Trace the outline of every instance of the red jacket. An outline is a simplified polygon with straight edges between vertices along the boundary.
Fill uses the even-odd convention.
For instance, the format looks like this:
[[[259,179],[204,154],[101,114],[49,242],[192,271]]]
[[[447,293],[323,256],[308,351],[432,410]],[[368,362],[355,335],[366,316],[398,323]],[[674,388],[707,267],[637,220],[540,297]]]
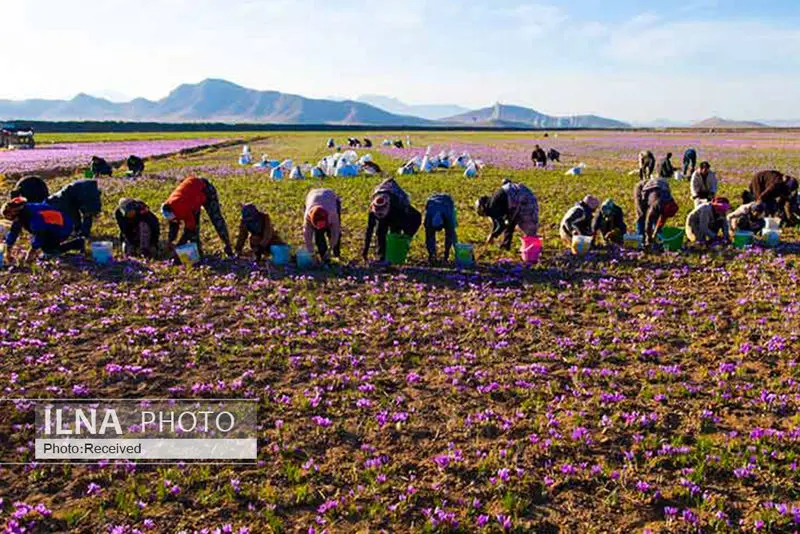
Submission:
[[[206,184],[204,180],[196,177],[186,177],[179,185],[168,198],[165,204],[174,213],[176,220],[183,222],[187,230],[194,230],[197,226],[197,215],[207,200],[205,192]]]

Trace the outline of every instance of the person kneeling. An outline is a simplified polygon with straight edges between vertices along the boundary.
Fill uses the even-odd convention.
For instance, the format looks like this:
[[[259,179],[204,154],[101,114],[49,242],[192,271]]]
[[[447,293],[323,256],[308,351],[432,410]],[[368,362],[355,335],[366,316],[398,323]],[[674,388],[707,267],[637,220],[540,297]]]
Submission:
[[[573,236],[593,236],[592,230],[594,213],[599,207],[600,203],[596,197],[589,195],[569,209],[562,219],[559,229],[560,236],[563,242],[569,247],[572,243]]]
[[[623,245],[624,241],[624,237],[627,232],[627,227],[624,218],[624,214],[622,208],[618,206],[610,199],[606,199],[595,216],[592,226],[592,234],[601,236],[606,245],[614,244],[619,245]]]
[[[9,261],[13,259],[12,250],[23,228],[32,234],[31,246],[24,259],[24,263],[30,263],[41,249],[46,255],[57,255],[69,251],[82,251],[85,245],[84,240],[80,238],[69,240],[73,230],[73,223],[66,214],[56,208],[43,203],[29,203],[24,197],[16,197],[2,206],[2,214],[5,219],[12,222],[12,227],[6,237],[5,243],[7,248],[6,254]]]
[[[313,252],[315,244],[320,260],[329,261],[331,254],[338,259],[341,255],[341,200],[332,189],[313,189],[307,194],[305,206],[304,227],[304,240],[307,251]]]
[[[761,232],[764,228],[766,224],[764,217],[765,215],[765,206],[758,202],[751,202],[741,206],[731,213],[727,218],[731,232],[746,231],[757,233]]]
[[[248,203],[241,206],[241,220],[235,250],[236,256],[241,256],[243,253],[245,242],[249,239],[250,246],[255,257],[256,261],[260,261],[264,255],[269,256],[271,245],[281,245],[285,244],[284,242],[275,231],[268,214],[260,211],[254,204]]]
[[[120,233],[123,253],[127,256],[136,256],[140,255],[151,259],[157,255],[160,232],[159,220],[156,216],[142,200],[123,198],[119,202],[114,214]]]
[[[730,208],[730,204],[726,198],[716,198],[711,202],[702,203],[697,207],[687,216],[685,230],[688,240],[693,243],[708,245],[717,239],[721,231],[724,240],[726,243],[730,241],[730,237],[728,221],[726,215]]]

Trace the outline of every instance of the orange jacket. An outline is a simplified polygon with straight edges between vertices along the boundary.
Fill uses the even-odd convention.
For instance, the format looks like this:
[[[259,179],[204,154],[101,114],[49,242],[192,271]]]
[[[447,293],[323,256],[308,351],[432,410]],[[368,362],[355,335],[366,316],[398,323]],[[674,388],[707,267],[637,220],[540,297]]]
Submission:
[[[205,192],[206,184],[204,180],[191,176],[184,179],[168,198],[165,203],[175,215],[176,220],[181,221],[185,224],[186,229],[193,230],[197,227],[197,219],[196,215],[207,201]]]

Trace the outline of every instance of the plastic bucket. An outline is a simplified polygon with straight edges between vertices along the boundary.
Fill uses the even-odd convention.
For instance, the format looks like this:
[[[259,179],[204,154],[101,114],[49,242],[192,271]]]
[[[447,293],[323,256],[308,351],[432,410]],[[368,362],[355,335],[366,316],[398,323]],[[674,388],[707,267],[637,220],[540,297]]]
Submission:
[[[93,178],[94,176],[93,172],[89,169],[86,169],[83,174],[84,178]]]
[[[461,266],[471,266],[475,263],[474,254],[474,246],[470,244],[462,243],[456,243],[455,246],[455,255],[456,263]]]
[[[99,264],[109,264],[113,259],[113,242],[103,241],[101,242],[95,242],[91,243],[91,251],[94,261]]]
[[[774,218],[766,217],[765,220],[765,230],[774,231],[780,231],[781,223],[781,218]]]
[[[284,266],[288,264],[290,260],[291,248],[287,245],[271,245],[270,250],[272,257],[272,263],[277,266]]]
[[[197,264],[200,260],[200,256],[198,247],[196,242],[191,242],[180,246],[175,249],[177,255],[183,264],[188,267]]]
[[[624,248],[633,249],[637,250],[642,248],[643,241],[643,237],[639,234],[628,233],[624,235],[623,240],[623,244]]]
[[[682,249],[685,237],[685,230],[680,228],[672,227],[664,227],[659,234],[662,243],[665,249],[669,251],[678,251]]]
[[[297,249],[296,255],[296,259],[298,268],[302,269],[306,269],[311,268],[314,264],[314,260],[313,253],[309,252],[305,248]]]
[[[769,248],[773,248],[777,246],[780,242],[780,232],[772,229],[765,228],[762,232],[762,244]]]
[[[589,251],[591,247],[592,241],[592,236],[579,236],[573,236],[572,241],[571,249],[573,254],[580,256],[585,256]]]
[[[527,263],[537,263],[543,246],[542,238],[538,236],[522,236],[521,256],[523,261]]]
[[[386,260],[394,265],[400,265],[405,264],[410,248],[412,237],[400,234],[389,232],[386,239]]]
[[[733,243],[735,248],[742,249],[753,244],[754,238],[754,233],[749,231],[737,231],[734,236],[734,240]]]

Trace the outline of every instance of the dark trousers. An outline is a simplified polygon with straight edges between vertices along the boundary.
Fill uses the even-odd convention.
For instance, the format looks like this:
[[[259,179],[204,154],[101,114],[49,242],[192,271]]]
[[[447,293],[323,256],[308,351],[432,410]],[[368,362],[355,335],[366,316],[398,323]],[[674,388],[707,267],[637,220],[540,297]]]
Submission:
[[[422,223],[422,215],[415,207],[409,207],[405,215],[398,222],[391,224],[385,220],[378,223],[377,234],[379,256],[383,262],[386,258],[386,238],[389,231],[394,233],[401,234],[412,237],[417,233]]]
[[[328,244],[331,238],[331,230],[328,228],[321,230],[315,230],[314,236],[317,249],[320,258],[324,258],[329,248]],[[339,258],[341,257],[340,248],[341,250],[341,234],[339,241],[333,249],[333,253],[334,257]],[[340,200],[337,200],[337,216],[341,227],[341,204]]]

